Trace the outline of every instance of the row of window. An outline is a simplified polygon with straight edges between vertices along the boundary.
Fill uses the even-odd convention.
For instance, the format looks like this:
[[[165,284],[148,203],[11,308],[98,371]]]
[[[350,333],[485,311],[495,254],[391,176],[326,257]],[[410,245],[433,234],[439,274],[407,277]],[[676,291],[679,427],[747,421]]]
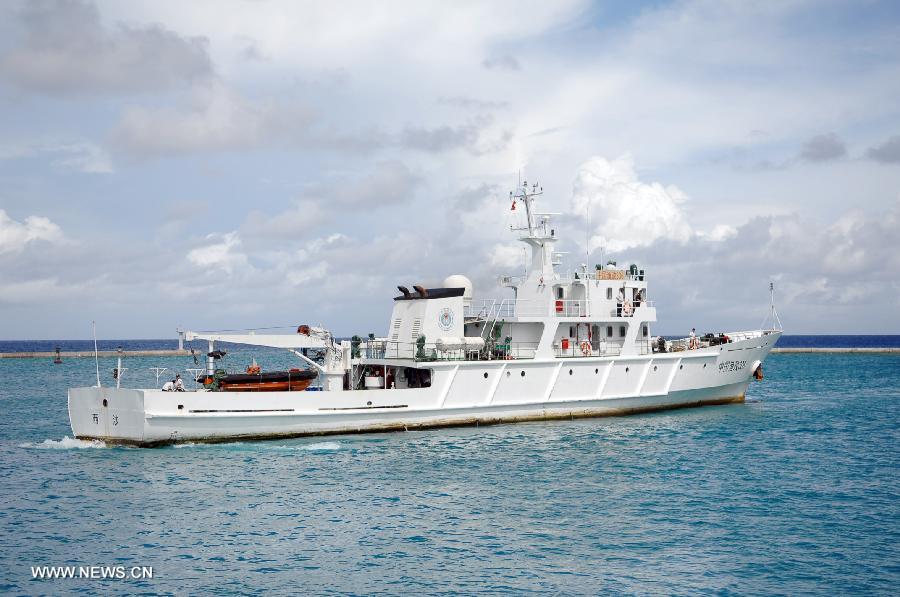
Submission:
[[[626,337],[626,325],[619,325],[619,337]],[[606,329],[606,336],[610,338],[613,337],[614,326],[610,325]],[[569,333],[569,337],[573,338],[576,337],[576,326],[570,326]],[[592,336],[596,337],[600,335],[599,326],[593,326]],[[647,325],[642,326],[642,333],[643,337],[647,337],[649,334],[649,330]]]
[[[556,292],[556,298],[561,301],[564,297],[564,291],[563,287],[557,287]],[[613,296],[613,289],[609,286],[606,290],[606,296],[608,300],[612,300]]]

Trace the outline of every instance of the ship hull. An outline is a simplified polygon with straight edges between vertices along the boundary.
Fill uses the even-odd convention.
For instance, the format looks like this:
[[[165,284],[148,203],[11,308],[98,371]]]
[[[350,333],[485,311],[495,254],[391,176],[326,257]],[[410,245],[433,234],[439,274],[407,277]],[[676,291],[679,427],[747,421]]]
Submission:
[[[622,415],[696,406],[742,402],[756,367],[762,364],[778,337],[778,333],[717,347],[678,353],[623,357],[535,360],[435,362],[416,366],[431,368],[432,383],[428,388],[305,392],[179,392],[89,387],[69,390],[69,413],[75,437],[142,446],[152,446],[183,442],[213,442],[416,429]]]

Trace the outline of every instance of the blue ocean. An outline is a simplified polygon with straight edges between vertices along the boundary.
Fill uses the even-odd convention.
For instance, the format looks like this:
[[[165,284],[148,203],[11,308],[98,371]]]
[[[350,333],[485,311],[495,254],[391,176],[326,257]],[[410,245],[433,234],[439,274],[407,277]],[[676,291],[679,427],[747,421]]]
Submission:
[[[381,434],[144,449],[112,447],[71,439],[66,408],[66,388],[95,383],[94,360],[0,359],[0,591],[6,594],[241,593],[512,593],[897,594],[900,590],[900,354],[782,354],[768,357],[764,381],[752,384],[745,404],[688,409],[625,417]],[[32,579],[31,566],[152,566],[153,579]],[[162,377],[194,366],[191,357],[128,357],[125,385],[156,384],[153,367],[167,367]],[[3,343],[0,350],[85,350],[79,343]],[[174,348],[171,341],[107,341],[102,348]],[[894,337],[847,340],[855,345],[898,346]],[[114,359],[100,359],[102,383],[111,383]],[[277,366],[282,355],[262,354],[265,366]],[[240,366],[251,354],[237,351],[228,357]]]

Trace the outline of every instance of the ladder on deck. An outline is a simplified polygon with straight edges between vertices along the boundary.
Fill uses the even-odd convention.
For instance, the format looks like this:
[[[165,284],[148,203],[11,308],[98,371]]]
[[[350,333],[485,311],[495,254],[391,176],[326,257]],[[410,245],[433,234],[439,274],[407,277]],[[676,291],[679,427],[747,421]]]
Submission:
[[[494,345],[494,333],[502,311],[502,302],[498,304],[497,300],[493,299],[490,304],[486,306],[484,318],[483,316],[484,325],[481,331],[481,337],[484,341],[488,357],[492,354]]]

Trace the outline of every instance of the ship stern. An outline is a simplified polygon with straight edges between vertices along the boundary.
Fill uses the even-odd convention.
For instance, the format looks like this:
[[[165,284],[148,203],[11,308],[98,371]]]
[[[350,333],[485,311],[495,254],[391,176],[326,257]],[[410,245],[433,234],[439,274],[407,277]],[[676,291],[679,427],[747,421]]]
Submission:
[[[89,440],[100,440],[111,443],[140,444],[144,441],[145,414],[143,390],[96,387],[71,388],[68,393],[68,408],[71,427],[75,438]]]

